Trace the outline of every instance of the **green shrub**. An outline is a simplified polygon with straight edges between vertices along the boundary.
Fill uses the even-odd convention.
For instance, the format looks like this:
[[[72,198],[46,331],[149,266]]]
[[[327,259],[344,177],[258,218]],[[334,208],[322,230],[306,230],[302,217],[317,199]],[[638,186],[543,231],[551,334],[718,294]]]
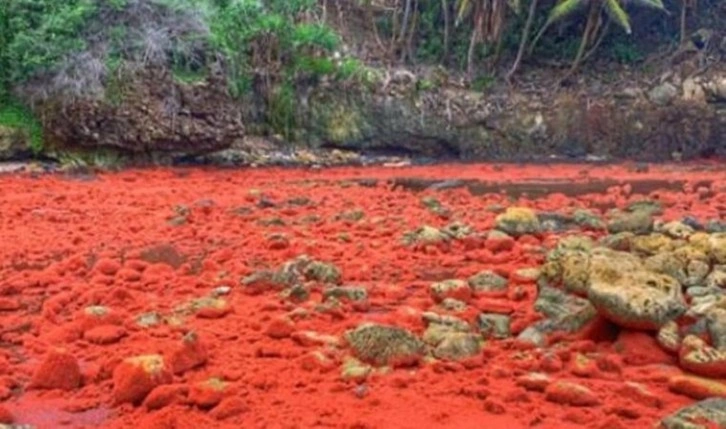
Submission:
[[[41,152],[43,148],[43,133],[41,124],[28,108],[16,101],[0,98],[0,126],[21,129],[25,134],[29,136],[29,144],[32,151],[37,154]]]

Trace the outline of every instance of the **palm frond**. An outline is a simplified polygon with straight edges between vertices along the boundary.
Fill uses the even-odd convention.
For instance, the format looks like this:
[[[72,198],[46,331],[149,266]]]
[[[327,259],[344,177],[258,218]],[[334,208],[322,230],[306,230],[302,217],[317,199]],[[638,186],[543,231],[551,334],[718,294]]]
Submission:
[[[614,22],[623,27],[626,33],[629,34],[631,33],[631,29],[629,17],[626,11],[623,9],[618,0],[606,0],[604,6],[606,12]]]
[[[662,0],[629,0],[629,2],[634,4],[638,6],[641,6],[653,8],[661,10],[666,10],[665,6]]]
[[[545,24],[546,27],[553,23],[562,19],[570,15],[575,12],[583,6],[587,4],[588,0],[562,0],[551,10],[547,21]]]

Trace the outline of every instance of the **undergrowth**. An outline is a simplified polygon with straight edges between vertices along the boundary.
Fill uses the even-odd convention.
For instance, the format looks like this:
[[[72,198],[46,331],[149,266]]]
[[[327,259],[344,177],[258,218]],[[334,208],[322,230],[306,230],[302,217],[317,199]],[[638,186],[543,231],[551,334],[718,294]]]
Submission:
[[[38,154],[43,150],[43,132],[41,124],[29,109],[16,101],[6,100],[0,99],[0,126],[18,129],[29,137],[29,147],[33,153]]]

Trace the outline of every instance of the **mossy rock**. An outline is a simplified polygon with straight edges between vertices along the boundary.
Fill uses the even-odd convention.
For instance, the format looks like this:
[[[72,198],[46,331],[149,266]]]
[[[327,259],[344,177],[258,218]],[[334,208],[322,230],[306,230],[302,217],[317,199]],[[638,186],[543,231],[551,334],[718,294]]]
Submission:
[[[469,285],[474,292],[505,292],[508,288],[508,280],[501,276],[490,270],[484,270],[468,278]]]
[[[534,210],[524,207],[509,207],[504,213],[497,216],[495,220],[495,228],[506,233],[514,236],[518,236],[528,234],[534,234],[540,232],[541,226],[539,218]]]
[[[482,341],[480,336],[472,333],[454,332],[450,332],[441,340],[433,351],[433,355],[438,359],[455,361],[465,359],[479,354],[481,350]]]
[[[418,363],[424,355],[425,350],[424,343],[414,334],[404,329],[396,327],[376,324],[365,324],[346,333],[346,339],[357,357],[364,362],[378,366],[410,366]]]
[[[644,210],[637,210],[635,211],[615,213],[607,224],[608,233],[615,234],[625,232],[630,232],[636,234],[649,234],[653,229],[654,221],[652,211]]]

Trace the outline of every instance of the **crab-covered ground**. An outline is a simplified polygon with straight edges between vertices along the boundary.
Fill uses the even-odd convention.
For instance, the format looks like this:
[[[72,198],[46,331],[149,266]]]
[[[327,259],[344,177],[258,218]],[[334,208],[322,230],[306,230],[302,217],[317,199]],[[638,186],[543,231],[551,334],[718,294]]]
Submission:
[[[452,165],[396,168],[272,169],[255,170],[151,169],[92,175],[20,174],[0,175],[0,421],[10,427],[64,428],[526,428],[726,427],[726,214],[726,167],[716,163],[667,165]]]

